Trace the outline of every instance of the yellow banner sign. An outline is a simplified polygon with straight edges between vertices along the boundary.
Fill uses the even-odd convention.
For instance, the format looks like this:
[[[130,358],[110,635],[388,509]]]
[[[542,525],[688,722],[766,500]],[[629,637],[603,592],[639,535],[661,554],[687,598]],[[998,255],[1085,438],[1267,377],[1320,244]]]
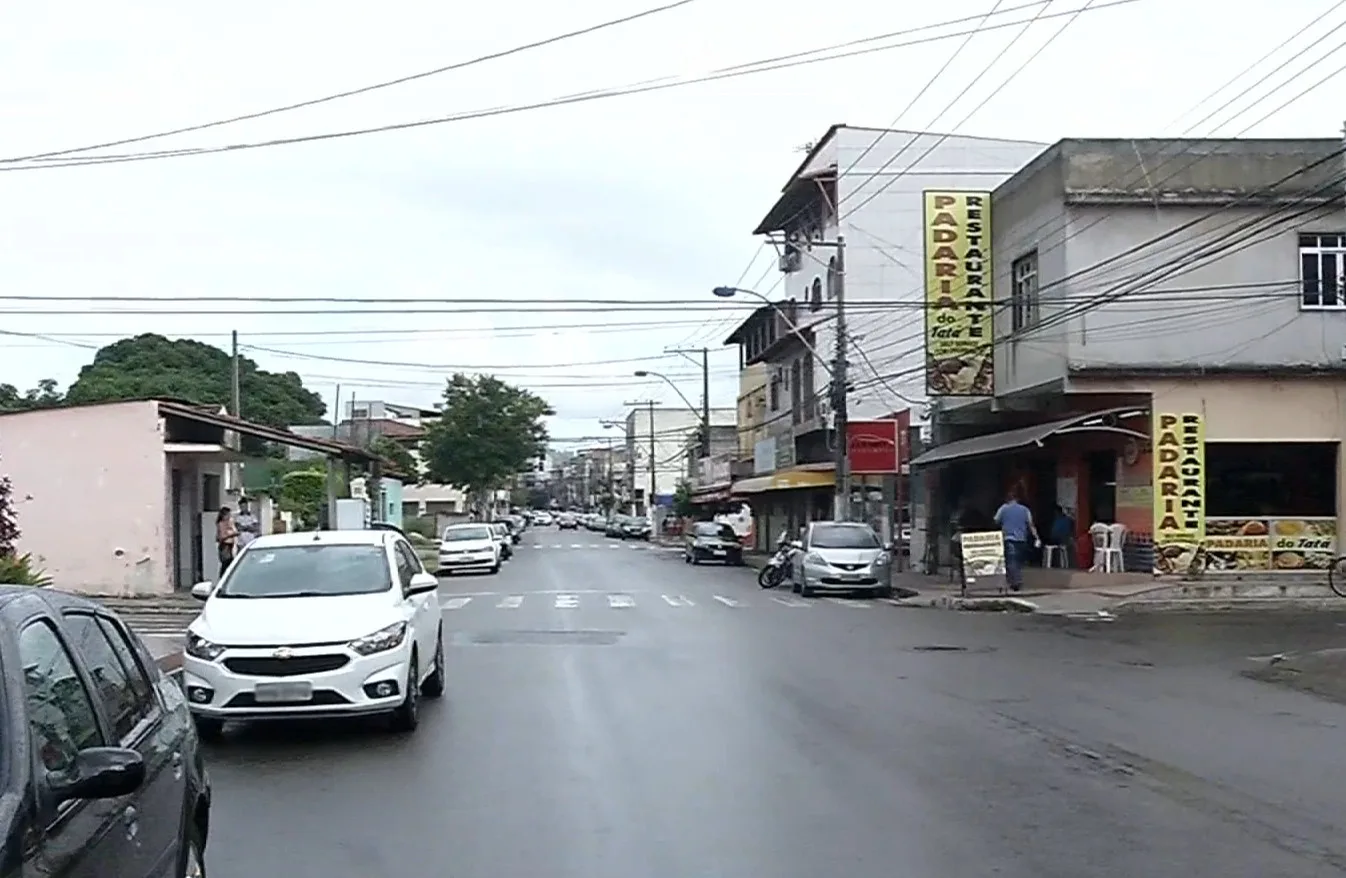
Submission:
[[[994,379],[991,243],[991,193],[982,191],[925,191],[924,196],[925,255],[926,383],[928,394],[950,396],[992,396]]]
[[[1191,565],[1205,537],[1204,478],[1204,427],[1202,415],[1198,413],[1165,413],[1155,412],[1152,425],[1154,522],[1154,568],[1156,573],[1183,573]]]

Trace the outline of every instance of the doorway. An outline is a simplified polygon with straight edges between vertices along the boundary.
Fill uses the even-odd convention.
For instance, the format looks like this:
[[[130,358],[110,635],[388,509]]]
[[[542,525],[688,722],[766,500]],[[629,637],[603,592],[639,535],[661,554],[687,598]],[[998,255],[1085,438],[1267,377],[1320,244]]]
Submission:
[[[1089,510],[1091,518],[1090,524],[1096,523],[1111,524],[1116,522],[1117,456],[1115,451],[1090,452],[1087,459]]]

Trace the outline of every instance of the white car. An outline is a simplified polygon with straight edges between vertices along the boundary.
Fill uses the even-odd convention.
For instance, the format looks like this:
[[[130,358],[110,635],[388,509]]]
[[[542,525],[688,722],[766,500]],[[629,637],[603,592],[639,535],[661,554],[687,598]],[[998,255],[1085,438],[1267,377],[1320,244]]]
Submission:
[[[487,572],[493,574],[500,572],[502,556],[500,543],[489,525],[465,523],[448,526],[443,533],[439,548],[439,572],[450,574],[462,572]]]
[[[553,518],[551,514],[547,512],[538,512],[533,517],[533,524],[536,526],[550,526],[553,522]]]
[[[203,737],[218,736],[226,721],[387,714],[395,731],[413,731],[419,723],[419,698],[442,696],[446,683],[437,577],[425,571],[414,549],[400,534],[386,529],[288,533],[258,537],[242,550],[218,583],[200,582],[191,591],[206,604],[188,629],[181,676],[189,707]]]

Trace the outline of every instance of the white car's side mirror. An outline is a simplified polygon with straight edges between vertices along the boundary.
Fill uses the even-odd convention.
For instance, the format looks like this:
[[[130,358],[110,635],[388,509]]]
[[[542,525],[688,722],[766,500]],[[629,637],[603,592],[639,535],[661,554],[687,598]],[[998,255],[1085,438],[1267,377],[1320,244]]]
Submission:
[[[214,588],[214,584],[209,581],[204,581],[195,584],[191,590],[191,596],[201,601],[207,600]]]
[[[435,591],[439,585],[437,577],[433,574],[422,572],[413,575],[407,587],[406,592],[409,595],[421,594]]]

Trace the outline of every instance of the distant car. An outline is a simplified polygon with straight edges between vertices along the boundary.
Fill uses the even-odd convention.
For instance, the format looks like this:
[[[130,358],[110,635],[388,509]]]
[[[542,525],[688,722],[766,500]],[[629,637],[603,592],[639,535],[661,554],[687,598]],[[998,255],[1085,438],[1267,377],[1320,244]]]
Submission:
[[[512,557],[514,540],[512,538],[509,527],[506,523],[497,521],[487,524],[500,548],[501,558],[504,560],[508,560]]]
[[[0,784],[7,807],[0,808],[0,836],[5,839],[0,869],[5,875],[78,876],[128,875],[203,876],[205,848],[210,828],[211,788],[183,690],[162,672],[141,641],[110,611],[88,600],[46,589],[0,586],[0,650],[5,660],[0,682],[5,718]]]
[[[627,516],[618,514],[608,519],[605,525],[604,530],[604,536],[625,539],[626,535],[624,527]]]
[[[465,523],[447,526],[440,541],[438,561],[439,572],[449,574],[464,572],[484,572],[495,574],[499,572],[502,558],[498,542],[487,524]]]
[[[622,526],[623,533],[623,537],[627,539],[633,539],[650,540],[652,531],[649,521],[642,517],[632,516],[626,518]]]
[[[714,522],[697,522],[692,524],[684,536],[683,558],[686,563],[699,564],[705,561],[717,561],[730,565],[738,566],[743,564],[743,545],[730,525]]]
[[[437,577],[424,570],[411,544],[390,531],[367,530],[302,532],[262,536],[247,545],[217,583],[197,583],[191,594],[205,602],[201,614],[188,627],[183,663],[183,685],[200,734],[217,737],[225,722],[363,715],[387,715],[396,731],[412,731],[418,726],[420,697],[440,697],[446,684]]]
[[[570,529],[578,529],[578,519],[573,513],[563,513],[558,518],[557,522],[558,528],[563,530]]]
[[[884,597],[891,595],[891,556],[872,528],[862,523],[819,521],[808,524],[792,561],[790,575],[794,591],[806,597],[821,591],[865,592],[873,596]]]
[[[533,520],[534,525],[540,527],[553,525],[554,519],[550,513],[544,511],[535,513]]]

